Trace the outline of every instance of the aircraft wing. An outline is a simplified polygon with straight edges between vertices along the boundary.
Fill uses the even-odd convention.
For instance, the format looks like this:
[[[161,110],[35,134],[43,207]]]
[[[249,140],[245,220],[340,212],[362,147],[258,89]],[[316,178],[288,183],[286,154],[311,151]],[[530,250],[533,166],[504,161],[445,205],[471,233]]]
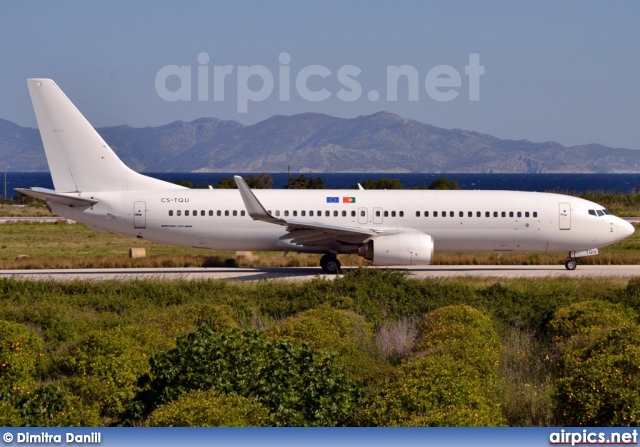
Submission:
[[[260,202],[240,175],[234,177],[248,213],[253,219],[287,227],[288,233],[279,239],[288,240],[294,244],[304,246],[326,246],[335,243],[359,244],[380,233],[373,230],[364,228],[332,225],[318,222],[299,221],[279,218],[271,215]]]
[[[72,206],[91,206],[99,202],[98,200],[79,197],[79,195],[71,193],[67,194],[59,193],[53,190],[35,187],[30,189],[16,188],[16,190],[24,194],[51,202]]]

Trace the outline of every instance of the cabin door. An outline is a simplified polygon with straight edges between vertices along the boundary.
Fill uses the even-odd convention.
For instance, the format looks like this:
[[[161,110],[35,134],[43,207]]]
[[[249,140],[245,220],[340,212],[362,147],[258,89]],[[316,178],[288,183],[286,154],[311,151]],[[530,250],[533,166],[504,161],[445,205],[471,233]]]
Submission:
[[[146,228],[146,202],[142,201],[135,201],[134,204],[134,228],[139,228],[141,229]]]
[[[363,224],[367,224],[368,222],[368,209],[363,207],[362,207],[358,209],[358,223]]]
[[[569,203],[559,203],[559,230],[571,230],[571,207]]]

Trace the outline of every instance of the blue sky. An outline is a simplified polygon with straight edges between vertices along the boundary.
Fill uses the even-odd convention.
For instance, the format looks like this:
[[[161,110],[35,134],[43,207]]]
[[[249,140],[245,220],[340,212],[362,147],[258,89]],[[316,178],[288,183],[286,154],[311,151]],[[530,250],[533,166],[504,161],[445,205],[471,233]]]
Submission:
[[[251,124],[278,114],[317,112],[349,118],[384,110],[436,126],[477,131],[503,138],[555,141],[568,145],[591,143],[640,149],[638,126],[640,103],[640,34],[637,30],[640,6],[637,1],[432,1],[103,1],[8,1],[0,2],[0,118],[35,128],[35,121],[25,82],[26,77],[52,77],[95,127],[125,124],[140,127],[210,116]],[[190,100],[169,101],[158,92],[156,78],[167,65],[191,69]],[[417,100],[408,100],[408,80],[400,79],[397,101],[387,98],[387,67],[409,65],[417,74]],[[461,77],[454,87],[436,87],[436,92],[454,91],[458,96],[446,101],[434,99],[427,89],[429,74],[445,65]],[[240,75],[242,68],[257,66],[269,72],[275,84],[260,100],[246,101],[247,113],[240,113],[238,98],[250,90],[258,92],[266,88],[262,77],[255,75],[243,84]],[[300,93],[295,80],[309,66],[322,66],[330,74],[305,77],[308,91],[327,91],[329,98],[313,102]],[[341,67],[357,67],[359,74],[348,78],[362,89],[347,102],[336,95],[346,85],[337,78]],[[479,100],[470,100],[470,76],[464,73],[472,55],[477,55],[485,73],[478,76]],[[232,72],[225,78],[224,99],[214,96],[214,66],[231,66]],[[184,92],[180,78],[175,75],[162,78],[165,90]],[[200,76],[209,90],[205,100],[199,100],[198,67],[207,67],[208,76]],[[281,80],[289,91],[289,101],[281,100]],[[202,65],[197,59],[202,52],[210,59]],[[288,53],[290,62],[282,64],[280,54]],[[281,74],[284,66],[289,73],[289,84]],[[377,102],[370,99],[372,89],[379,93]]]

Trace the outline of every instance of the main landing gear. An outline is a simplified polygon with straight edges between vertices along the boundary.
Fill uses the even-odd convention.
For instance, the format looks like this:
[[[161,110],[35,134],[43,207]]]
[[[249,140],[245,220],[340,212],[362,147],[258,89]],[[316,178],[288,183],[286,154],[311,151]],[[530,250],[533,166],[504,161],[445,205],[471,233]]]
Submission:
[[[341,270],[341,265],[337,258],[335,254],[331,253],[326,253],[328,254],[323,255],[320,261],[320,265],[324,273],[329,274],[338,274]]]

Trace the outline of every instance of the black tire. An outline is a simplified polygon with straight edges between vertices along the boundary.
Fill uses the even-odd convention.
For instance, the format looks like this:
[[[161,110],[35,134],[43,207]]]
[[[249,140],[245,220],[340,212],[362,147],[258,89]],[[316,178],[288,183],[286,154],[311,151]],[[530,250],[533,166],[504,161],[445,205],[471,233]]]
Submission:
[[[341,264],[335,256],[331,254],[326,254],[321,258],[320,263],[322,269],[325,274],[336,274],[340,272],[341,268]]]
[[[574,259],[569,259],[565,260],[565,266],[567,270],[575,270],[577,266],[577,261]]]

